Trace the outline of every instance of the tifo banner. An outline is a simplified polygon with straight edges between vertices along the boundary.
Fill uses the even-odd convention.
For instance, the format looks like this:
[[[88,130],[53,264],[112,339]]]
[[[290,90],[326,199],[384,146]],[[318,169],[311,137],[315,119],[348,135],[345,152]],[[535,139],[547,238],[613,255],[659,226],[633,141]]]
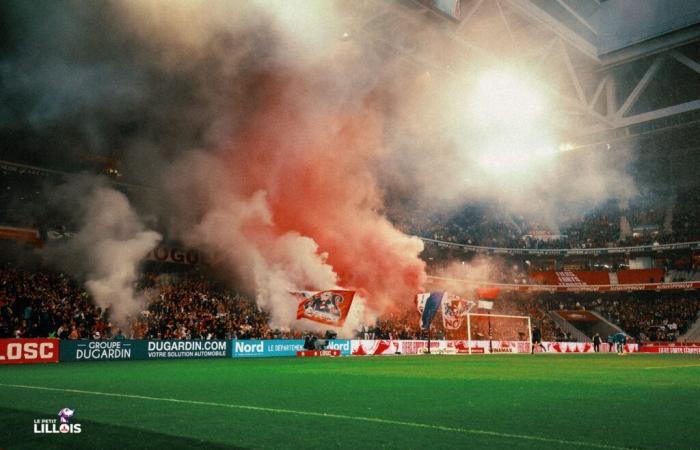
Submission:
[[[470,308],[474,303],[458,296],[451,295],[447,295],[447,298],[442,301],[442,309],[443,325],[446,330],[457,330],[463,327],[465,318]]]
[[[328,290],[316,292],[292,292],[299,302],[297,312],[297,320],[304,318],[312,321],[334,326],[341,327],[345,321],[352,303],[356,291],[340,290]]]
[[[132,360],[163,359],[189,359],[212,358],[225,358],[231,355],[229,341],[223,340],[107,340],[90,341],[86,340],[62,340],[60,348],[60,360],[64,362],[87,361]]]
[[[0,364],[25,364],[40,363],[59,362],[59,339],[0,339]]]
[[[232,355],[234,358],[239,357],[263,357],[296,356],[296,352],[303,350],[304,340],[283,340],[235,340],[231,342],[232,348]],[[346,356],[351,354],[351,341],[337,339],[328,341],[328,349],[340,350],[342,355]]]
[[[448,295],[444,292],[431,292],[427,293],[423,293],[417,294],[415,301],[417,309],[421,317],[421,329],[428,329],[437,311],[440,310],[442,301]]]
[[[645,353],[679,354],[700,354],[700,344],[684,344],[664,343],[662,344],[654,344],[642,345],[639,351]]]

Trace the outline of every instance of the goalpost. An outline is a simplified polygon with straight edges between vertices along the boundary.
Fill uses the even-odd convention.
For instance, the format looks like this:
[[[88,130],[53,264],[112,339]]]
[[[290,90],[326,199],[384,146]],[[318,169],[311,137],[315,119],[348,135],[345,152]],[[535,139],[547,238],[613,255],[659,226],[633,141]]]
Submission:
[[[529,353],[532,349],[532,339],[531,320],[529,316],[504,315],[499,314],[467,313],[467,346],[469,355],[474,352],[485,353]]]

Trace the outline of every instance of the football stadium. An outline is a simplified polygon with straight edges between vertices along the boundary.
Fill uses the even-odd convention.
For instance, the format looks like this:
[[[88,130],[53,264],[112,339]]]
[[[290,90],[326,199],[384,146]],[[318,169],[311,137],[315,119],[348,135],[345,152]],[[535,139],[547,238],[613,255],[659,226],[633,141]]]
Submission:
[[[514,449],[700,449],[700,0],[4,0],[0,5],[0,449],[352,449],[499,448]]]

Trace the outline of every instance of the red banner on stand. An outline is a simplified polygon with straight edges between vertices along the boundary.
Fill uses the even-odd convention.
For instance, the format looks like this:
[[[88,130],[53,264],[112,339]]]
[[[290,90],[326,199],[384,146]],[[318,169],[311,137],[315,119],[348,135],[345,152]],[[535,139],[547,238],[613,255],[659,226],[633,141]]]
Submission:
[[[304,318],[313,321],[333,326],[341,327],[345,321],[355,295],[355,291],[341,290],[328,290],[316,292],[293,292],[293,294],[299,301],[297,312],[297,319]]]

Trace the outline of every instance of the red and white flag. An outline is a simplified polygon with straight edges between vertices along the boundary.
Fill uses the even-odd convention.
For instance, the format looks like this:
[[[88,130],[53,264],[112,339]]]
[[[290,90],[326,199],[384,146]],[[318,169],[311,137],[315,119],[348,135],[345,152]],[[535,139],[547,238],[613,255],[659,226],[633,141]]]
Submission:
[[[442,305],[442,309],[443,325],[446,330],[458,330],[464,325],[464,319],[472,306],[474,305],[474,301],[469,301],[458,296],[454,295],[448,295],[446,300],[443,300]]]
[[[304,318],[313,321],[333,326],[341,327],[344,323],[355,295],[355,291],[343,290],[327,290],[312,292],[307,291],[301,292],[291,292],[299,300],[297,311],[297,320]]]

